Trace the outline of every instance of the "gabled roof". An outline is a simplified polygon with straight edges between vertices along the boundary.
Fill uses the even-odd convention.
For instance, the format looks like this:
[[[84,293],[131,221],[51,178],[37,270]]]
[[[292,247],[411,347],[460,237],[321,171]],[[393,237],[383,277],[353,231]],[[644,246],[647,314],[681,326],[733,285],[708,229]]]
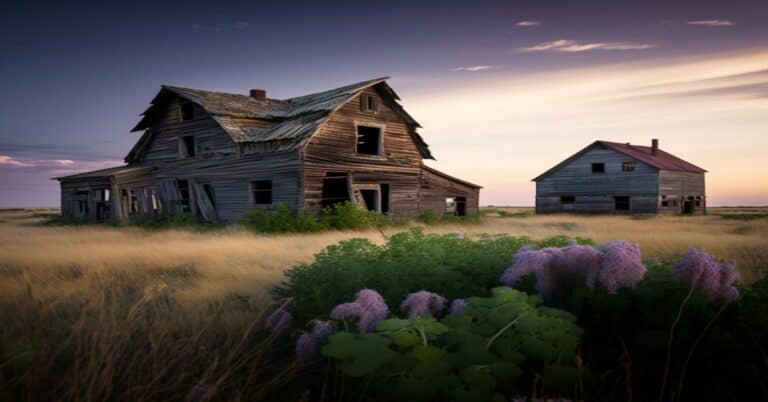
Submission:
[[[655,156],[652,151],[652,147],[599,140],[592,143],[567,159],[533,179],[531,181],[537,181],[547,176],[580,156],[590,150],[598,146],[616,151],[661,170],[676,171],[696,173],[705,173],[707,171],[680,158],[658,148]]]
[[[133,166],[122,165],[124,166],[119,166],[102,169],[81,173],[65,176],[52,178],[55,180],[68,180],[85,179],[104,178],[108,178],[115,175],[132,172],[143,169],[150,169],[150,167],[144,166]]]
[[[439,171],[426,165],[422,164],[422,169],[426,171],[430,172],[438,176],[440,176],[451,181],[471,187],[481,189],[482,186],[463,180],[447,174],[441,171]]]
[[[293,149],[300,147],[313,135],[330,114],[338,109],[364,89],[373,87],[383,96],[387,103],[407,124],[412,137],[423,158],[433,159],[427,145],[416,131],[420,125],[398,104],[399,96],[384,82],[390,77],[382,77],[360,82],[330,90],[287,99],[268,99],[261,101],[248,95],[225,93],[164,85],[151,102],[151,106],[142,114],[142,118],[132,131],[144,130],[150,127],[154,118],[159,112],[159,106],[174,96],[178,96],[195,103],[205,110],[235,142],[262,142],[279,140],[284,141]],[[142,138],[126,158],[129,163],[149,143],[148,138]],[[264,127],[264,121],[274,123],[268,127]]]

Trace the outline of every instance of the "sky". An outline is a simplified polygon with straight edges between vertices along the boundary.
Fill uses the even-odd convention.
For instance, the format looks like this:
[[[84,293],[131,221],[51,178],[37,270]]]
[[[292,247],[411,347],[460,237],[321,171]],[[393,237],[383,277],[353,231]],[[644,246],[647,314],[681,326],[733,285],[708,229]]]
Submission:
[[[706,186],[710,205],[768,205],[768,0],[697,1],[376,1],[245,1],[186,1],[142,2],[26,2],[4,7],[0,24],[0,207],[58,206],[59,187],[52,177],[118,165],[141,134],[129,132],[163,83],[246,95],[251,88],[265,88],[272,99],[296,96],[386,75],[406,109],[423,127],[420,131],[437,159],[427,164],[483,186],[480,205],[534,205],[535,185],[529,180],[597,139],[646,145],[658,137],[661,148],[708,170]]]

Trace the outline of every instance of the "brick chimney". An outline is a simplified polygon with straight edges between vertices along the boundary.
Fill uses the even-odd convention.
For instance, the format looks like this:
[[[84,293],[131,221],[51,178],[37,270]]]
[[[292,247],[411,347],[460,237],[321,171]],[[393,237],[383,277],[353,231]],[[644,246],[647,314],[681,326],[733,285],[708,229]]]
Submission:
[[[266,92],[266,90],[262,89],[251,89],[250,92],[250,96],[260,101],[266,101],[267,97]]]
[[[658,151],[658,139],[652,139],[652,155],[657,155]]]

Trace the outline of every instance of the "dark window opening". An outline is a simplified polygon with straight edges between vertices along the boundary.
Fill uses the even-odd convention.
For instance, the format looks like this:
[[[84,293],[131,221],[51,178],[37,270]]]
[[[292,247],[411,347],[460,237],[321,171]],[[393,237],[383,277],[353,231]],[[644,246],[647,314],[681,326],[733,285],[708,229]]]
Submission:
[[[630,162],[623,162],[622,165],[622,171],[627,172],[631,171],[635,171],[636,166],[636,162],[632,161],[628,161]]]
[[[696,200],[695,202],[695,206],[698,207],[702,206],[701,205],[701,201],[700,200]]]
[[[629,211],[630,209],[630,197],[628,196],[616,196],[615,198],[614,196],[615,207],[615,211]]]
[[[191,212],[190,191],[189,184],[187,180],[177,180],[177,184],[179,193],[179,204],[182,212]]]
[[[364,203],[364,207],[369,211],[378,211],[378,199],[379,193],[377,190],[369,189],[361,189],[360,194]]]
[[[130,214],[134,214],[139,212],[139,207],[137,194],[135,190],[131,189],[130,191],[129,189],[129,212]]]
[[[694,196],[688,196],[687,199],[690,200],[694,200]]]
[[[561,206],[563,211],[573,211],[575,208],[575,196],[561,196],[560,198]]]
[[[263,180],[261,181],[255,181],[251,183],[252,188],[253,200],[253,205],[267,205],[272,204],[273,196],[273,188],[271,180]]]
[[[181,116],[182,121],[188,121],[193,119],[194,117],[194,107],[193,103],[189,102],[183,102],[180,104]]]
[[[194,136],[186,136],[181,138],[183,148],[182,152],[182,156],[187,157],[196,157],[196,142]]]
[[[390,212],[390,184],[381,184],[381,195],[380,206],[382,214],[386,214]]]
[[[381,129],[377,127],[357,126],[357,138],[356,151],[358,154],[381,155]]]
[[[211,204],[214,208],[216,206],[216,202],[212,185],[209,183],[203,185],[203,189]]]
[[[339,172],[328,172],[323,180],[321,196],[321,207],[326,208],[346,201],[350,201],[348,176],[347,173]]]
[[[605,164],[603,163],[592,163],[591,166],[591,171],[593,174],[598,173],[605,173]]]
[[[668,207],[669,205],[669,201],[665,201],[667,200],[663,201],[662,200],[661,205],[663,207]]]
[[[693,212],[693,202],[687,200],[683,202],[683,214],[692,214]]]
[[[374,112],[374,113],[378,112],[378,100],[375,96],[368,94],[363,94],[361,97],[361,110],[364,112]]]
[[[456,197],[455,200],[455,212],[457,216],[466,216],[466,198],[464,197]]]

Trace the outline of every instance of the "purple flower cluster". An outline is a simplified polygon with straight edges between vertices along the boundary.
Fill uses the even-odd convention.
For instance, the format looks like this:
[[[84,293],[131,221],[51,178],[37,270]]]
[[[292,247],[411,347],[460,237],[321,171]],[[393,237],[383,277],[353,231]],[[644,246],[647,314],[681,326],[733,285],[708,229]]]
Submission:
[[[687,253],[672,269],[672,275],[677,279],[688,283],[704,294],[709,300],[722,299],[728,302],[736,300],[739,294],[737,289],[732,286],[736,279],[735,263],[731,262],[720,264],[713,256],[698,248],[691,248]]]
[[[455,299],[451,304],[450,311],[450,315],[462,315],[465,313],[467,305],[466,301],[463,299]]]
[[[505,271],[501,278],[503,284],[510,286],[531,273],[536,276],[536,291],[543,297],[550,297],[559,291],[579,284],[583,284],[593,289],[598,279],[612,294],[622,287],[634,287],[644,276],[646,269],[642,264],[639,245],[624,241],[615,241],[595,247],[575,245],[559,248],[553,247],[536,250],[529,246],[521,248],[515,256],[515,263]]]
[[[401,305],[401,309],[407,313],[409,317],[420,316],[428,316],[437,315],[441,313],[445,310],[447,302],[445,298],[437,294],[424,290],[422,290],[408,295]]]
[[[358,328],[360,332],[368,332],[374,330],[378,322],[386,318],[389,312],[388,308],[384,300],[380,294],[374,290],[370,289],[362,289],[356,295],[355,301],[338,305],[330,313],[331,318],[338,320],[343,320],[358,319]]]
[[[331,323],[327,321],[315,320],[312,331],[302,334],[299,338],[296,345],[297,360],[303,364],[309,363],[315,360],[320,354],[320,348],[327,343],[330,336],[333,332],[333,327]]]

